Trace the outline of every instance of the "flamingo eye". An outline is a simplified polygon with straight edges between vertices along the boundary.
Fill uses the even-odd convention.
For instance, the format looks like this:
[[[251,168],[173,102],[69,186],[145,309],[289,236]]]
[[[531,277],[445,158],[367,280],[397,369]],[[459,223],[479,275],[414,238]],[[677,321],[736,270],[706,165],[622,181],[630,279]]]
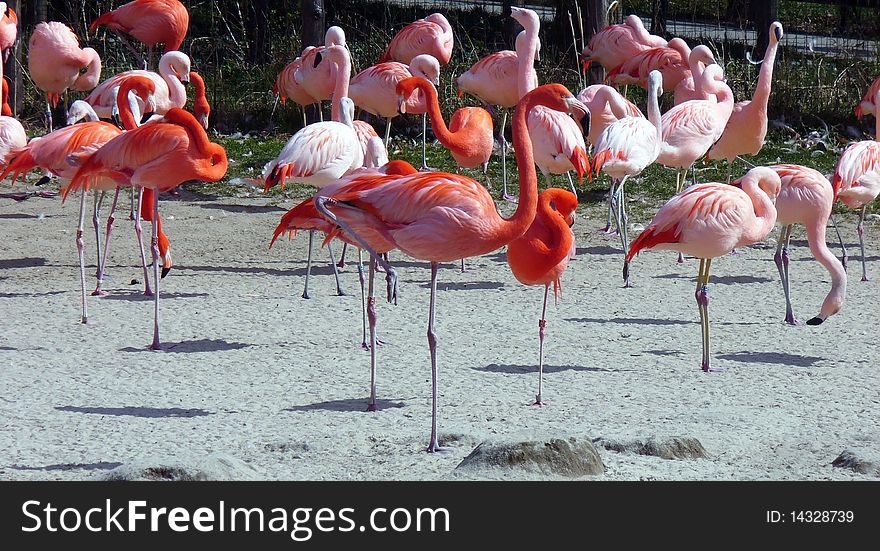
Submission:
[[[82,75],[86,73],[88,69],[87,65],[86,67],[81,67],[79,70],[79,74]]]

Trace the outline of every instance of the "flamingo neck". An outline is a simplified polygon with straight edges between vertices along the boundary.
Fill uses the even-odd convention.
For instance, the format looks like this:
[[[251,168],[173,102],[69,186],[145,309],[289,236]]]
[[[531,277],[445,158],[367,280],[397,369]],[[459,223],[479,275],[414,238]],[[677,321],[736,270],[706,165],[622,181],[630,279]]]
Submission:
[[[539,196],[536,216],[550,231],[551,235],[559,238],[556,242],[548,243],[546,251],[541,256],[540,263],[548,270],[556,266],[568,256],[573,242],[573,235],[560,212],[556,210],[550,205],[555,199],[568,191],[556,188],[550,188]]]
[[[538,36],[539,30],[538,25],[529,24],[525,29],[526,33],[522,51],[517,50],[517,78],[518,94],[520,99],[534,88],[535,83],[535,79],[531,78],[535,71],[534,67],[534,63],[536,52],[538,45]]]
[[[192,144],[201,158],[197,159],[197,170],[199,179],[209,181],[216,181],[224,176],[228,167],[228,159],[224,148],[220,145],[210,141],[205,130],[191,114],[182,109],[173,108],[164,115],[164,121],[182,127],[187,133]]]
[[[140,121],[135,117],[134,112],[136,108],[131,105],[136,102],[130,96],[134,83],[133,79],[128,79],[118,88],[116,101],[119,111],[119,118],[125,130],[131,130],[138,127]],[[145,109],[147,105],[146,100],[144,100]]]
[[[752,102],[762,106],[765,112],[770,96],[773,71],[778,45],[778,41],[772,38],[767,49],[759,71],[758,83],[753,94]]]
[[[662,136],[662,118],[660,112],[658,96],[660,82],[655,81],[651,81],[648,94],[647,102],[648,120],[657,130],[659,136]]]
[[[847,281],[846,273],[841,263],[828,248],[825,239],[827,221],[823,217],[818,217],[812,223],[808,224],[806,228],[809,246],[814,258],[828,271],[832,285],[821,306],[819,317],[824,320],[839,311],[845,301]]]
[[[774,204],[769,197],[759,186],[759,179],[756,177],[745,177],[742,181],[742,190],[748,195],[752,202],[756,219],[758,223],[754,226],[746,228],[743,236],[750,244],[761,240],[771,231],[776,222],[777,212]]]
[[[622,96],[613,89],[609,87],[601,87],[596,93],[593,100],[598,102],[604,112],[606,104],[613,114],[618,120],[626,117],[628,113],[626,104]]]
[[[172,69],[170,63],[164,57],[160,62],[159,73],[168,86],[169,92],[169,101],[176,107],[182,108],[186,103],[186,91],[180,79]]]
[[[420,81],[415,83],[414,88],[422,92],[425,101],[426,107],[431,123],[431,127],[437,138],[447,148],[458,146],[456,134],[450,132],[444,120],[439,105],[437,90],[430,83]],[[411,95],[407,93],[407,98]]]
[[[877,93],[874,95],[873,100],[875,106],[878,106],[878,111],[875,115],[875,140],[880,141],[880,115],[880,97],[880,89],[879,87]]]
[[[331,111],[331,117],[333,121],[342,122],[342,112],[341,97],[348,97],[349,91],[349,85],[351,70],[351,63],[350,58],[344,46],[333,46],[333,52],[335,71],[335,81]]]
[[[516,154],[517,168],[520,185],[518,205],[513,215],[507,219],[503,219],[498,235],[504,243],[508,243],[524,234],[535,218],[537,206],[537,179],[532,145],[527,126],[527,115],[538,102],[536,96],[530,96],[520,101],[515,108],[512,125],[514,149]]]

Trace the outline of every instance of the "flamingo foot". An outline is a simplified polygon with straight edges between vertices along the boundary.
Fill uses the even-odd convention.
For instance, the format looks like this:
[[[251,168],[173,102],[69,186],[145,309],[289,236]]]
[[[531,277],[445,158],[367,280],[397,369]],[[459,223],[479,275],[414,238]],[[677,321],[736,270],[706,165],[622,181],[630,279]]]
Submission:
[[[536,395],[536,399],[534,403],[530,406],[537,407],[542,407],[547,405],[547,403],[542,400],[540,395]]]
[[[91,294],[91,296],[102,297],[106,296],[109,294],[98,286]]]
[[[374,403],[369,403],[367,406],[366,411],[369,412],[373,412],[378,411],[378,408],[376,404]]]
[[[150,346],[150,350],[158,351],[162,350],[162,348],[158,338],[158,336],[155,336]]]
[[[683,264],[684,262],[684,258],[682,253],[679,253],[677,261],[678,264]]]
[[[86,325],[87,323],[87,317],[83,316],[81,319],[81,324]]]
[[[430,167],[425,164],[424,164],[419,168],[419,172],[435,172],[439,171],[439,169],[434,167]]]
[[[728,254],[731,256],[740,256],[741,254],[736,249],[732,249]]]
[[[361,348],[365,351],[370,351],[370,345],[365,341],[364,340],[361,344]],[[381,348],[386,343],[380,339],[377,338],[377,348]]]
[[[844,271],[846,271],[848,267],[848,256],[845,255],[841,257],[841,263],[844,269]]]
[[[346,266],[344,259],[339,259],[341,260],[337,262],[336,266],[340,269],[344,269]]]
[[[307,291],[304,291],[302,295],[301,295],[303,299],[309,299],[311,298]]]
[[[454,449],[447,447],[441,447],[437,441],[432,441],[428,446],[426,450],[427,453],[451,453]]]
[[[795,318],[793,314],[790,313],[786,315],[784,322],[789,325],[794,326],[801,326],[805,323],[801,321],[796,318]]]
[[[708,362],[704,362],[701,367],[702,371],[706,373],[720,373],[725,371],[723,368],[711,367]]]
[[[518,203],[518,198],[508,194],[503,194],[503,199],[506,201],[514,203]]]
[[[861,280],[862,282],[866,282],[870,281],[868,277],[866,276],[862,276]]]
[[[143,294],[143,296],[149,297],[153,297],[154,295],[153,291],[149,289],[146,289]]]

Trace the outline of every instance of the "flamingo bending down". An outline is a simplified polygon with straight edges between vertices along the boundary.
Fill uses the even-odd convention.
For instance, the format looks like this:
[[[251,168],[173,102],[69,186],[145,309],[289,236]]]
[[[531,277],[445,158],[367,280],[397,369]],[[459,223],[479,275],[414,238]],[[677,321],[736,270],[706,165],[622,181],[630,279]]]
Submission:
[[[185,6],[179,0],[134,0],[96,18],[90,25],[89,32],[94,33],[99,26],[104,26],[118,33],[127,33],[148,47],[148,56],[147,69],[152,65],[153,48],[160,43],[164,45],[164,53],[179,50],[187,33],[189,22],[189,15]],[[141,55],[136,50],[135,55]]]
[[[363,70],[351,79],[349,94],[355,105],[372,114],[386,119],[385,144],[387,149],[390,136],[391,119],[399,114],[396,90],[397,83],[404,79],[414,76],[419,76],[425,78],[434,84],[439,86],[439,76],[440,66],[437,59],[427,53],[413,57],[408,66],[398,62],[383,62]],[[406,113],[423,114],[422,152],[423,150],[422,169],[426,169],[426,121],[427,105],[423,95],[415,93],[407,99]]]
[[[353,103],[349,96],[350,55],[344,46],[336,45],[325,49],[318,62],[337,65],[336,89],[333,94],[332,121],[313,123],[302,128],[290,138],[278,156],[264,167],[265,191],[279,184],[283,185],[287,181],[311,185],[320,189],[364,164],[364,149],[353,126]],[[310,298],[308,291],[314,235],[314,229],[309,234],[309,252],[303,298]],[[329,245],[328,246],[337,287],[337,295],[345,295],[340,285],[336,263]]]
[[[205,131],[191,114],[181,109],[173,108],[161,120],[147,124],[124,133],[109,141],[97,151],[86,158],[78,158],[80,165],[70,185],[64,192],[92,189],[114,189],[121,184],[152,188],[155,192],[153,199],[152,253],[155,289],[154,300],[154,328],[151,349],[160,350],[158,309],[159,301],[158,194],[172,189],[187,180],[217,181],[225,175],[228,165],[227,154],[221,145],[210,142]]]
[[[818,325],[840,310],[845,300],[847,280],[846,272],[842,264],[828,249],[825,238],[826,226],[831,213],[834,200],[834,191],[831,184],[820,172],[805,166],[783,164],[770,166],[780,177],[781,188],[776,200],[777,220],[782,226],[774,260],[780,275],[786,302],[785,322],[792,325],[800,325],[793,313],[790,295],[789,260],[789,246],[793,224],[805,224],[809,247],[814,257],[829,273],[832,285],[822,304],[819,314],[807,321],[807,325]],[[733,183],[740,186],[740,179]]]
[[[539,87],[522,98],[515,111],[513,125],[513,136],[520,182],[520,200],[515,212],[510,219],[502,219],[487,189],[474,180],[461,175],[438,172],[430,172],[395,178],[375,175],[349,178],[346,184],[331,195],[316,197],[316,209],[346,232],[385,267],[389,301],[396,299],[396,274],[391,265],[377,256],[373,242],[385,240],[411,257],[431,262],[431,292],[428,327],[428,336],[432,373],[432,425],[428,452],[441,451],[437,436],[437,378],[435,318],[435,303],[439,262],[448,262],[491,252],[523,235],[534,220],[537,206],[537,185],[532,148],[526,125],[528,113],[537,105],[559,110],[577,110],[586,115],[586,108],[564,86],[552,84]],[[378,182],[366,182],[379,178]]]
[[[703,90],[702,86],[705,67],[716,63],[713,52],[706,45],[698,45],[688,53],[687,60],[690,70],[690,74],[676,85],[674,89],[674,106],[686,101],[710,99],[710,95]]]
[[[735,103],[723,133],[716,143],[709,149],[707,157],[713,160],[726,159],[728,171],[727,180],[730,183],[733,160],[739,155],[757,155],[763,146],[768,127],[767,108],[771,89],[772,75],[778,45],[783,36],[783,26],[778,22],[773,22],[770,27],[768,47],[760,69],[758,81],[752,99]]]
[[[667,42],[663,38],[649,33],[645,28],[641,18],[633,14],[625,19],[624,23],[611,25],[593,35],[588,44],[583,50],[581,55],[584,73],[588,70],[591,62],[596,62],[602,65],[606,71],[611,71],[639,53],[650,48],[667,46]]]
[[[844,151],[839,159],[831,181],[836,197],[845,203],[850,208],[861,208],[859,221],[857,229],[860,243],[862,266],[862,281],[868,281],[864,240],[864,222],[866,214],[867,205],[875,200],[880,193],[880,140],[880,117],[875,116],[875,140],[867,140],[851,143]],[[874,97],[874,105],[880,105],[880,89]]]
[[[676,193],[682,189],[688,169],[709,150],[722,134],[733,107],[733,95],[731,90],[723,80],[723,69],[718,65],[711,65],[705,68],[702,79],[702,88],[705,93],[714,95],[717,99],[697,100],[687,101],[675,106],[663,114],[661,121],[663,142],[656,162],[665,166],[678,169],[676,184]]]
[[[709,346],[708,289],[711,259],[727,254],[735,248],[752,244],[765,239],[775,224],[777,215],[774,202],[781,185],[778,173],[766,167],[756,167],[743,176],[741,188],[719,183],[696,184],[677,194],[661,207],[650,224],[630,246],[624,267],[624,279],[628,277],[629,263],[643,249],[673,250],[693,255],[701,260],[695,296],[700,311],[702,340],[702,371],[711,372]]]
[[[516,279],[526,285],[545,285],[541,317],[539,321],[539,376],[538,391],[533,405],[540,406],[545,405],[543,398],[543,346],[545,334],[547,300],[551,283],[553,286],[554,298],[558,300],[558,293],[561,289],[560,279],[568,264],[570,251],[574,243],[574,237],[570,227],[574,221],[574,214],[578,205],[577,196],[565,190],[551,187],[540,194],[535,219],[523,236],[508,243],[507,261]]]
[[[409,65],[414,57],[427,53],[437,59],[442,66],[449,63],[454,43],[453,31],[446,17],[439,13],[433,13],[423,19],[417,20],[409,24],[399,31],[392,40],[386,50],[380,58],[379,63],[394,61]]]
[[[519,56],[526,56],[526,49],[534,49],[536,58],[540,51],[540,42],[537,38],[537,31],[533,35],[524,29],[517,36],[515,42],[515,51],[504,50],[487,55],[472,65],[467,71],[455,78],[459,96],[467,93],[475,96],[488,105],[492,105],[498,108],[504,108],[499,136],[502,160],[502,182],[503,196],[508,199],[507,184],[506,159],[507,141],[505,135],[508,110],[514,107],[520,99],[518,87]],[[530,90],[538,86],[537,73],[532,65],[527,75]],[[531,23],[528,19],[524,19],[524,26]],[[520,9],[512,6],[512,10]]]
[[[605,129],[600,136],[595,148],[593,170],[598,173],[600,169],[611,177],[611,189],[610,193],[612,208],[625,256],[629,248],[628,231],[628,217],[626,213],[624,186],[627,178],[637,175],[656,160],[661,148],[663,127],[659,111],[658,98],[663,94],[662,75],[656,70],[649,75],[648,109],[648,118],[631,116],[622,118]],[[621,112],[626,107],[614,97],[615,104],[612,108],[616,112]],[[625,287],[630,287],[629,273],[625,279]]]
[[[301,106],[303,119],[303,126],[307,125],[305,107],[314,104],[318,102],[306,92],[302,85],[296,80],[295,75],[302,65],[303,61],[302,56],[299,56],[285,66],[279,73],[273,85],[272,92],[283,104],[289,99]],[[315,48],[309,46],[306,51]]]
[[[39,22],[29,40],[28,61],[30,75],[36,86],[47,94],[46,114],[49,131],[53,130],[51,110],[56,107],[61,94],[70,89],[81,91],[91,90],[100,82],[101,62],[99,54],[92,48],[80,49],[78,37],[64,22]]]

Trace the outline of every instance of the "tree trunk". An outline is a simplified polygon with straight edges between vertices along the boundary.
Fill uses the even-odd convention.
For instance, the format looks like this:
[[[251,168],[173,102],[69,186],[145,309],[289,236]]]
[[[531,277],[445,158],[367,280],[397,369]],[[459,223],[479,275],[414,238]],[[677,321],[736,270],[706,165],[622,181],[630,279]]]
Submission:
[[[325,26],[325,13],[323,0],[302,0],[301,6],[303,47],[323,45]],[[318,109],[312,106],[306,108],[307,122],[310,124],[320,119]]]
[[[757,36],[756,46],[753,58],[758,59],[763,58],[764,53],[769,43],[769,36],[768,34],[771,23],[778,19],[778,14],[779,0],[760,0],[753,4],[755,29]]]
[[[653,0],[652,5],[652,15],[650,33],[665,37],[667,33],[666,27],[668,8],[668,0]]]
[[[609,0],[578,0],[581,4],[581,9],[584,19],[584,26],[585,40],[588,44],[592,36],[603,29],[608,25],[607,12],[609,4]],[[603,82],[604,78],[604,70],[599,64],[593,63],[587,76],[589,85]]]
[[[249,46],[248,61],[254,64],[263,64],[268,62],[270,56],[271,44],[271,36],[269,32],[269,4],[268,0],[254,0],[250,5],[248,12],[249,28],[251,35],[251,40]]]

